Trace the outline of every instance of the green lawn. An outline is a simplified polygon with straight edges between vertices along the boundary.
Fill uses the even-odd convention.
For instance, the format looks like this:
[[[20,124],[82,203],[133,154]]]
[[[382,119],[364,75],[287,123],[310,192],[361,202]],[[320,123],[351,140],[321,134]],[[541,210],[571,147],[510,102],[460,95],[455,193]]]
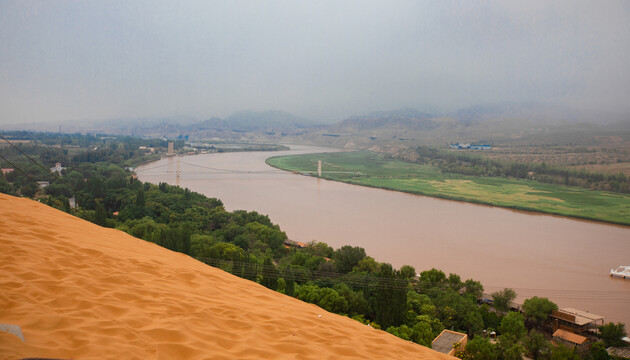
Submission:
[[[309,172],[316,175],[318,159],[322,161],[322,178],[354,184],[464,201],[524,210],[548,213],[626,225],[630,225],[630,195],[590,190],[579,188],[538,183],[534,181],[484,177],[476,177],[442,173],[436,168],[430,165],[422,165],[387,159],[381,154],[370,152],[345,152],[276,157],[266,160],[269,165],[289,171]]]

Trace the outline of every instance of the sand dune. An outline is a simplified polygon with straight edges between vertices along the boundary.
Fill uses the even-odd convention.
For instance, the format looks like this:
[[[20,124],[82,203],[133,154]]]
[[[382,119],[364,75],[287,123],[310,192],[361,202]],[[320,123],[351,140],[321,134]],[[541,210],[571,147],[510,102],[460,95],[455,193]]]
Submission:
[[[0,331],[0,358],[46,357],[69,359],[326,359],[352,358],[393,359],[446,359],[451,358],[426,348],[397,338],[383,331],[375,330],[350,319],[336,315],[208,266],[182,254],[173,252],[115,230],[102,228],[36,202],[0,194],[0,323],[20,325],[26,342],[14,335]]]

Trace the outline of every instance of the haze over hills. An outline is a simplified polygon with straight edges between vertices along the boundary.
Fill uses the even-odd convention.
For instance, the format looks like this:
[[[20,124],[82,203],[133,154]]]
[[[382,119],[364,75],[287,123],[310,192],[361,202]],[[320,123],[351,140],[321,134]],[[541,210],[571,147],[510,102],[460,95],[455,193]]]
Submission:
[[[361,116],[353,117],[331,126],[311,132],[306,136],[308,140],[335,146],[348,147],[365,147],[389,145],[416,145],[421,144],[442,145],[452,142],[479,142],[495,144],[503,142],[541,144],[563,143],[587,144],[597,136],[620,136],[630,141],[630,117],[621,115],[592,112],[583,112],[565,107],[533,103],[502,103],[493,105],[480,105],[466,108],[446,114],[428,114],[412,109],[376,112]],[[317,134],[323,139],[317,141]]]
[[[514,142],[538,144],[587,144],[599,141],[596,136],[620,136],[623,141],[630,140],[630,116],[618,114],[592,111],[581,111],[563,106],[530,102],[511,102],[471,106],[448,113],[428,113],[410,108],[387,111],[379,111],[348,118],[334,124],[319,124],[290,113],[278,110],[256,111],[248,110],[235,113],[225,118],[213,117],[202,122],[191,118],[135,119],[119,119],[78,124],[73,123],[60,126],[63,132],[100,133],[160,138],[187,138],[191,140],[216,139],[246,141],[269,141],[289,143],[303,143],[351,148],[367,148],[371,147],[426,144],[441,145],[452,142],[481,142],[494,144],[504,142]],[[59,131],[56,126],[37,124],[3,127],[7,129],[21,129]]]

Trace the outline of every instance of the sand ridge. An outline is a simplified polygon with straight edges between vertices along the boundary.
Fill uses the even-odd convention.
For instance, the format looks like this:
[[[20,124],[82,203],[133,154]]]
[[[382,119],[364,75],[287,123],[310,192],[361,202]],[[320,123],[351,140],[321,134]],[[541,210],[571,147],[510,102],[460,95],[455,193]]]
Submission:
[[[31,200],[0,194],[0,323],[20,325],[26,342],[9,333],[0,332],[0,358],[45,357],[75,359],[332,359],[346,358],[397,359],[446,359],[450,357],[366,326],[348,318],[327,312],[314,305],[305,303],[203,264],[185,255],[173,252],[116,230],[103,228]]]

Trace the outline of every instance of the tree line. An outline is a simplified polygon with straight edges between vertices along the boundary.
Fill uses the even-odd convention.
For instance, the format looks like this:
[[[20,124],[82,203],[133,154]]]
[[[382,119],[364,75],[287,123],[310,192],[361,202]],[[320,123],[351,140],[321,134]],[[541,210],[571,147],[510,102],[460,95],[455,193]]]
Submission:
[[[499,177],[534,180],[542,183],[581,187],[596,190],[602,190],[623,193],[630,193],[630,178],[623,173],[615,174],[607,174],[587,171],[583,169],[578,170],[554,165],[549,165],[544,162],[540,163],[528,163],[494,160],[470,153],[446,151],[430,147],[420,146],[414,149],[416,157],[415,163],[430,164],[437,167],[444,173],[453,173],[472,176],[480,176]]]

